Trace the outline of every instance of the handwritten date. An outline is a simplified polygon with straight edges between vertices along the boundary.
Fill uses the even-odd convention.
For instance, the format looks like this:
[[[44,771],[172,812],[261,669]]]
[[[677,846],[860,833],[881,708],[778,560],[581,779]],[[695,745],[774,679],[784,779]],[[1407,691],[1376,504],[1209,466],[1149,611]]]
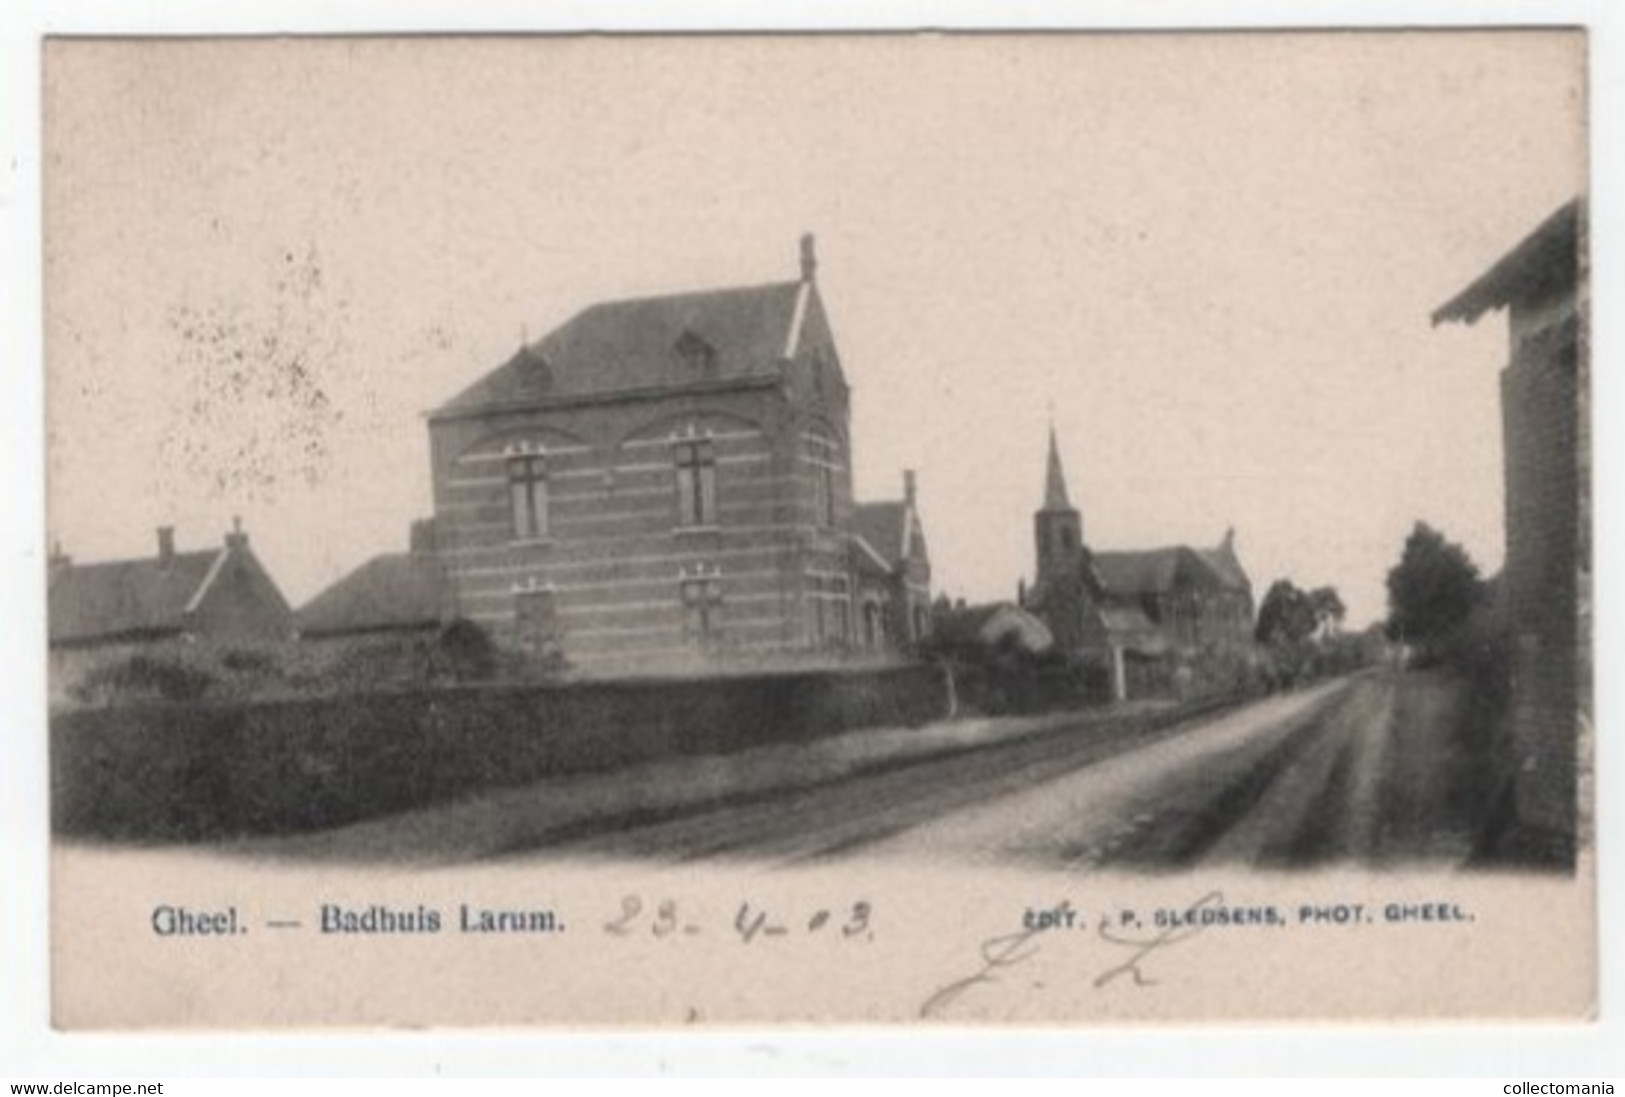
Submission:
[[[723,932],[730,933],[742,944],[748,945],[761,939],[819,935],[846,939],[873,940],[873,906],[868,900],[858,900],[835,906],[793,911],[779,910],[745,900],[740,902]],[[619,915],[603,924],[605,934],[623,938],[648,936],[659,939],[702,935],[716,926],[702,917],[691,921],[675,899],[664,898],[647,902],[643,896],[630,894],[622,897]]]

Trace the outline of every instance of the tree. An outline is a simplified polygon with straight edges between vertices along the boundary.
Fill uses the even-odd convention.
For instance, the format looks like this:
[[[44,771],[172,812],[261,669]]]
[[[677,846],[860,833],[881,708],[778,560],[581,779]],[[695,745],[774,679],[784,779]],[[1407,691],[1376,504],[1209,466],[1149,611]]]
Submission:
[[[1262,602],[1255,631],[1255,638],[1261,643],[1271,646],[1294,645],[1302,642],[1315,632],[1319,622],[1311,596],[1286,579],[1279,579],[1270,586]]]
[[[1427,646],[1442,639],[1464,623],[1483,598],[1484,587],[1477,568],[1463,548],[1423,522],[1418,522],[1404,544],[1401,560],[1388,574],[1389,617],[1385,628],[1390,639]]]

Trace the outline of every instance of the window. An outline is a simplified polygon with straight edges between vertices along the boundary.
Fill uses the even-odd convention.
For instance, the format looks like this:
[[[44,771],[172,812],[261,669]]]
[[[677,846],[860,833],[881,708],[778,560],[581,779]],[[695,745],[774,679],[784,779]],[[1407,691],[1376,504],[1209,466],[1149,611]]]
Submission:
[[[820,462],[814,465],[814,509],[815,519],[821,526],[832,527],[835,523],[835,496],[834,471],[828,464]]]
[[[548,537],[548,503],[545,461],[542,456],[511,457],[507,464],[510,496],[513,536],[521,541]]]
[[[692,645],[709,646],[719,638],[721,630],[722,591],[720,580],[716,578],[684,579],[681,584],[681,596],[683,607],[685,640]]]
[[[706,340],[691,331],[686,331],[678,340],[674,348],[685,369],[691,373],[708,377],[716,375],[716,351]]]
[[[821,431],[804,435],[804,462],[810,471],[812,483],[812,522],[823,527],[833,527],[836,522],[838,486],[838,474],[841,469],[841,451],[839,442]]]
[[[715,474],[716,464],[713,443],[708,440],[678,443],[675,448],[676,478],[678,501],[678,521],[681,526],[711,526],[716,524]]]
[[[548,655],[557,652],[559,637],[559,624],[554,590],[550,587],[527,586],[515,590],[515,620],[517,640],[520,647],[533,655]]]

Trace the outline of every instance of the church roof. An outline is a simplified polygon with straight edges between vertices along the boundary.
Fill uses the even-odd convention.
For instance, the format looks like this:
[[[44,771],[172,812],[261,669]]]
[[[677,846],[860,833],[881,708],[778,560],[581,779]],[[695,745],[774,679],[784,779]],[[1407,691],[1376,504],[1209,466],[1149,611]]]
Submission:
[[[220,548],[147,558],[90,564],[62,564],[55,567],[48,586],[49,641],[54,644],[144,637],[179,631],[184,627],[186,613],[206,589],[228,549]]]
[[[622,300],[590,306],[541,339],[522,347],[506,362],[441,407],[441,414],[535,399],[581,397],[672,386],[686,382],[713,382],[777,376],[777,363],[795,353],[798,331],[817,291],[809,280]]]
[[[1182,554],[1188,551],[1180,546],[1150,550],[1134,551],[1096,552],[1091,557],[1097,573],[1110,591],[1117,594],[1134,595],[1166,592],[1174,586],[1178,575]]]
[[[1193,566],[1206,572],[1223,588],[1242,591],[1251,590],[1250,581],[1228,542],[1214,549],[1199,549],[1181,545],[1141,551],[1096,552],[1091,555],[1092,564],[1107,590],[1114,594],[1129,596],[1166,593],[1177,585],[1183,568]]]
[[[1046,474],[1045,493],[1043,511],[1067,511],[1073,509],[1069,499],[1055,432],[1052,425],[1049,435],[1049,447]]]
[[[431,627],[440,623],[446,583],[440,563],[431,553],[391,553],[374,557],[324,590],[295,614],[298,630],[305,636],[335,635],[397,629]]]

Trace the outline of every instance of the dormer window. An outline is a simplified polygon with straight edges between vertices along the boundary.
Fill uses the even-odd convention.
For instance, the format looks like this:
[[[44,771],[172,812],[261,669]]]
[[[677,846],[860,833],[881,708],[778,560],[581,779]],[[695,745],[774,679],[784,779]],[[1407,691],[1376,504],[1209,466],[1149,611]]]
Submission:
[[[526,347],[524,354],[523,380],[526,388],[534,391],[545,392],[551,389],[553,381],[552,372],[547,359]]]
[[[674,346],[675,353],[686,371],[694,376],[713,376],[716,371],[716,350],[703,338],[690,330],[684,332]]]

